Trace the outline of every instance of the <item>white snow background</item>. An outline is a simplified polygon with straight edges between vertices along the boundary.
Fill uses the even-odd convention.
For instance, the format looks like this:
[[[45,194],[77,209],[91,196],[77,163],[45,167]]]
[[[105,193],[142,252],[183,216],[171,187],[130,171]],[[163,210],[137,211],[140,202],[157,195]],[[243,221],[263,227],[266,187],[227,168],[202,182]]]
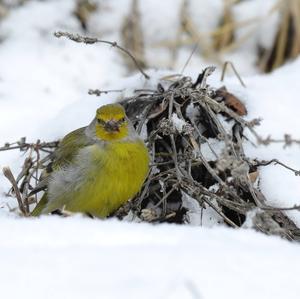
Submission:
[[[9,210],[16,205],[15,199],[4,197],[10,186],[1,173],[0,178],[0,298],[190,298],[195,299],[244,298],[279,298],[300,299],[300,246],[275,237],[269,237],[248,229],[235,230],[215,225],[211,227],[168,225],[155,225],[120,222],[115,220],[92,220],[77,216],[65,219],[54,216],[47,216],[37,219],[21,219]],[[70,0],[30,1],[20,8],[12,10],[9,16],[0,23],[0,129],[0,145],[18,140],[25,135],[30,142],[38,138],[48,141],[60,138],[72,130],[88,124],[94,116],[95,110],[99,106],[130,94],[134,88],[154,87],[163,75],[180,72],[191,51],[181,49],[173,70],[148,70],[151,78],[148,82],[139,74],[128,76],[122,57],[117,50],[100,44],[89,46],[54,37],[52,33],[58,29],[81,33],[79,24],[72,14],[75,2]],[[225,81],[227,89],[241,98],[247,106],[249,119],[260,117],[264,119],[257,131],[264,137],[270,134],[275,138],[281,138],[287,133],[300,140],[299,96],[300,58],[267,75],[259,74],[254,63],[254,52],[255,42],[268,43],[273,35],[277,20],[275,15],[254,31],[252,38],[246,47],[228,55],[242,74],[247,87],[243,88],[235,77],[227,77]],[[170,64],[170,55],[163,49],[151,48],[151,43],[174,38],[176,32],[171,30],[178,21],[178,11],[181,1],[171,1],[143,0],[141,10],[143,18],[143,27],[149,44],[145,54],[153,67],[167,68]],[[261,188],[271,205],[288,207],[300,203],[300,178],[280,166],[268,166],[260,170]],[[110,40],[120,40],[118,33],[122,19],[128,10],[129,0],[102,1],[104,9],[92,17],[90,24],[94,34]],[[300,169],[300,147],[294,145],[283,149],[282,144],[254,147],[247,143],[246,150],[248,155],[262,159],[276,158],[296,169]],[[203,30],[212,28],[217,25],[210,18],[211,13],[220,14],[222,0],[193,1],[193,16]],[[268,9],[261,6],[271,7],[276,1],[252,0],[239,4],[235,12],[238,19],[258,14],[263,16]],[[19,151],[0,152],[0,168],[9,165],[16,175],[19,171],[24,158]],[[195,55],[183,73],[195,78],[200,71],[210,63]],[[99,97],[87,95],[89,88],[110,89],[125,89],[121,94],[113,93]],[[217,87],[225,83],[219,82],[220,69],[208,80],[211,85]],[[287,214],[300,226],[300,212],[291,211]]]

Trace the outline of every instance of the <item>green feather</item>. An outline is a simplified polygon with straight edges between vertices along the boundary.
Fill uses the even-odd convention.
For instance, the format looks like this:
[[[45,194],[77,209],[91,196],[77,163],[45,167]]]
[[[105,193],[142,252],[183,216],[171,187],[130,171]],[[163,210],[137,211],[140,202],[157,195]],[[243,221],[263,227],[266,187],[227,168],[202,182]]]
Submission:
[[[66,135],[61,141],[58,148],[54,153],[54,158],[52,170],[56,170],[67,165],[72,162],[74,158],[77,154],[80,149],[84,147],[93,143],[85,134],[86,127],[82,127]],[[31,216],[40,216],[48,201],[47,193],[45,192],[41,199],[37,205],[31,213]],[[48,183],[51,173],[47,173],[42,181],[37,185],[40,186],[46,187]],[[37,193],[40,189],[37,188],[37,191],[32,190],[31,194]]]
[[[42,211],[46,205],[48,201],[47,194],[48,193],[44,193],[42,197],[34,209],[31,213],[31,217],[32,216],[36,217],[41,215],[42,213]]]

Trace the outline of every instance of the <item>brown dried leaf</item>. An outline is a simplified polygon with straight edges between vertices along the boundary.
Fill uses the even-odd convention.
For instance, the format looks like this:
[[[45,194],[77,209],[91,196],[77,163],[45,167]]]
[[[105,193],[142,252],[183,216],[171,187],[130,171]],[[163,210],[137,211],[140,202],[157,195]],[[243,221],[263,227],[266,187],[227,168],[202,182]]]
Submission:
[[[222,97],[224,102],[226,106],[230,108],[239,115],[242,116],[246,115],[247,114],[247,110],[245,106],[236,96],[231,93],[228,92],[226,88],[227,87],[222,87],[216,91],[216,93],[218,97]]]

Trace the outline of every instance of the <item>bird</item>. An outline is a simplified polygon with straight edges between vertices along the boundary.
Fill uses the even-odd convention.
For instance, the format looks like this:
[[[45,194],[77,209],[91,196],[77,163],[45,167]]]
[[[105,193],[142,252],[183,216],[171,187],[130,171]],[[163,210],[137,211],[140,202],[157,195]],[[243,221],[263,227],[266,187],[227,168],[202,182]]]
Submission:
[[[46,188],[45,193],[32,212],[31,216],[37,216],[63,210],[73,213],[82,213],[99,218],[106,218],[139,192],[146,178],[149,168],[149,153],[144,141],[140,138],[126,114],[124,108],[119,104],[109,104],[102,106],[96,110],[96,116],[88,126],[80,128],[68,134],[62,139],[54,153],[53,161],[47,175],[41,180],[39,189]]]

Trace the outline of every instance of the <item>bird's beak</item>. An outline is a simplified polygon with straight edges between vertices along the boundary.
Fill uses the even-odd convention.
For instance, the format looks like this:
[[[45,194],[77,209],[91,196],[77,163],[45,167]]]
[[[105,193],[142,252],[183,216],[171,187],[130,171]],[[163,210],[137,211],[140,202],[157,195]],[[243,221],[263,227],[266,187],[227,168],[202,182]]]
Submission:
[[[105,123],[105,127],[104,127],[106,131],[110,133],[119,132],[119,126],[118,122],[112,119],[113,120],[110,120]]]

